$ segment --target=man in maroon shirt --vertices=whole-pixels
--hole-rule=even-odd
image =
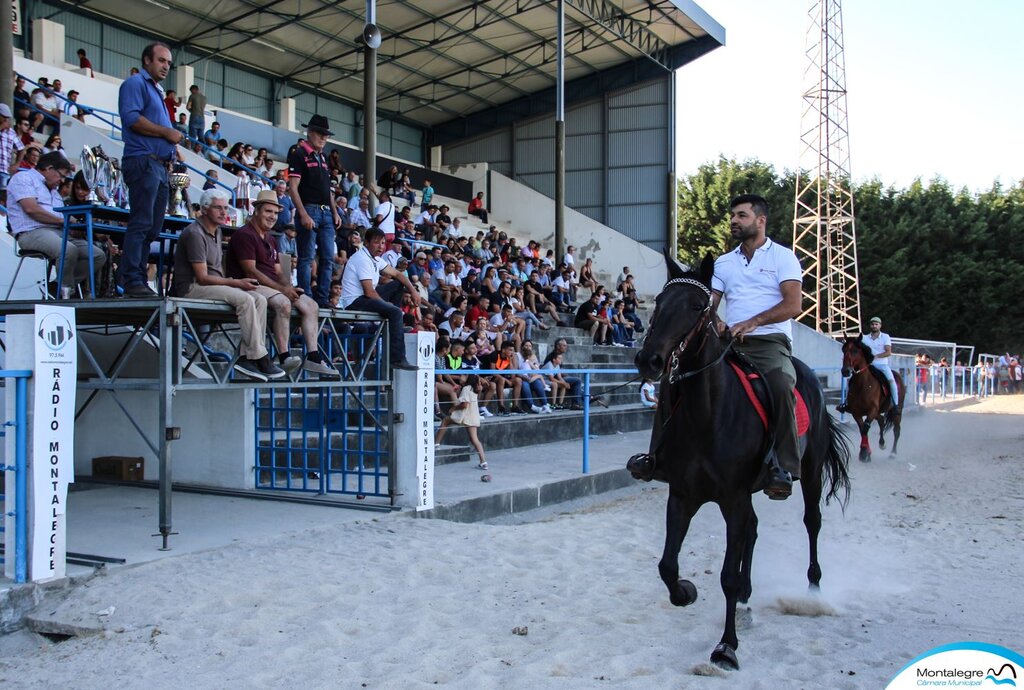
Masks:
[[[260,283],[255,291],[267,298],[268,307],[274,314],[272,328],[280,365],[290,374],[301,366],[305,371],[326,376],[336,377],[340,374],[318,349],[318,306],[315,301],[291,285],[289,280],[280,275],[276,242],[270,234],[283,207],[273,189],[260,192],[255,202],[255,210],[248,223],[235,232],[229,242],[224,266],[229,277],[254,279]],[[305,361],[289,354],[290,319],[293,306],[301,317],[301,328],[307,351]]]

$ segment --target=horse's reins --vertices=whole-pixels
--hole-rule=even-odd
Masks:
[[[663,290],[673,285],[689,285],[700,288],[707,295],[708,302],[697,322],[673,350],[669,362],[669,385],[697,375],[721,363],[732,347],[734,341],[731,339],[720,355],[711,362],[697,369],[685,372],[680,372],[682,358],[691,342],[698,332],[703,331],[702,340],[693,355],[697,355],[702,351],[708,340],[708,332],[715,326],[711,318],[712,298],[712,291],[700,281],[689,278],[675,278],[666,283]],[[662,431],[666,428],[678,410],[683,396],[678,396],[674,405],[662,424]],[[661,446],[661,442],[652,454],[656,455]]]

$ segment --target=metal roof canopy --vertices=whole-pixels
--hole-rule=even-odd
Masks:
[[[425,127],[466,131],[465,119],[476,113],[494,113],[510,102],[530,102],[535,95],[555,90],[556,0],[419,0],[412,2],[377,0],[377,23],[384,38],[377,57],[378,110]],[[60,0],[68,8],[140,28],[164,37],[169,43],[272,74],[281,79],[358,104],[362,102],[363,49],[359,38],[365,22],[366,0],[214,0],[143,0],[127,3],[122,0]],[[594,77],[628,69],[636,82],[652,73],[670,71],[725,42],[725,30],[691,0],[566,0],[566,84],[608,83]],[[570,87],[566,97],[576,100]]]

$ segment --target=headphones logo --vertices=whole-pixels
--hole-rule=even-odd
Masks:
[[[434,346],[433,342],[428,341],[421,345],[418,350],[420,355],[421,360],[424,359],[428,360],[433,357],[434,353]]]
[[[73,340],[74,336],[74,331],[67,319],[58,314],[51,313],[45,316],[42,321],[37,335],[41,339],[48,349],[55,352],[63,350],[65,346]]]

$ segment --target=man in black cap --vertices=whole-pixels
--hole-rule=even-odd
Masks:
[[[289,194],[295,206],[294,222],[298,231],[298,258],[297,275],[299,287],[307,294],[312,295],[320,307],[328,307],[330,284],[334,268],[334,238],[341,221],[331,189],[331,174],[323,150],[329,136],[333,134],[329,129],[328,119],[315,113],[306,125],[307,138],[298,145],[288,159],[289,177]],[[315,291],[311,288],[313,255],[318,257],[317,285]]]

